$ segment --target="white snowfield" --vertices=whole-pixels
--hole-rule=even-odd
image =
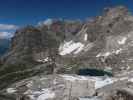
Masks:
[[[95,83],[94,87],[95,85],[95,89],[99,89],[107,85],[113,84],[114,82],[128,80],[129,82],[133,82],[133,78],[129,77],[114,78],[110,77],[104,77],[106,78],[100,77],[95,77],[85,76],[81,76],[75,75],[77,76],[67,75],[59,75],[62,77],[66,80],[74,82],[72,81],[79,81],[83,80],[83,81],[87,80],[90,81],[94,81]]]
[[[130,82],[133,82],[133,78],[131,78],[127,80]]]
[[[44,25],[50,26],[53,22],[53,20],[49,18],[45,20],[38,23],[39,26]]]
[[[112,78],[108,78],[104,79],[100,78],[95,78],[94,82],[95,80],[95,89],[98,89],[110,84],[114,83],[116,80]]]
[[[48,89],[43,89],[43,91],[41,95],[36,99],[39,100],[44,100],[51,99],[55,97],[55,93],[51,91]]]
[[[118,81],[128,81],[133,83],[133,78],[130,76],[114,77],[116,78],[104,76],[105,77],[97,77],[85,76],[75,75],[65,74],[61,75],[61,73],[58,78],[59,78],[64,81],[64,80],[68,80],[64,82],[79,84],[77,83],[81,82],[80,85],[83,83],[85,83],[84,85],[89,82],[90,82],[93,89],[94,90],[102,88],[105,86],[110,85]],[[40,86],[38,83],[37,87],[39,86],[39,88],[35,89],[37,88],[33,88],[35,84],[36,87],[36,83],[34,84],[35,83],[31,81],[27,81],[30,83],[27,84],[28,90],[26,90],[23,94],[28,96],[32,100],[54,100],[58,95],[56,90],[55,89],[54,91],[55,87],[54,88],[53,90],[53,87],[46,87],[40,88]],[[17,88],[8,88],[7,87],[6,92],[10,94],[18,93],[18,92]],[[81,95],[80,93],[82,92],[85,93],[86,93],[86,91],[87,90],[87,92],[88,90],[88,88],[86,89],[86,87],[87,86],[83,87],[85,86],[78,87],[80,86],[78,84],[76,88],[75,87],[72,89],[76,89],[79,88],[83,90],[80,92],[79,92],[79,95]],[[57,86],[57,87],[64,86],[62,83],[60,84],[57,83],[61,80],[56,80],[56,78],[53,80],[52,81],[54,86]],[[79,98],[79,100],[100,100],[96,97],[91,98],[87,97],[87,99],[85,96],[79,96],[84,98]],[[46,79],[48,78],[44,78],[42,79],[41,80],[41,81]],[[75,95],[74,92],[72,92],[74,96]],[[127,74],[126,75],[130,72],[126,73],[123,75]],[[86,90],[84,92],[84,88]],[[59,89],[58,87],[57,89]],[[88,95],[88,93],[87,94]]]
[[[75,55],[81,52],[81,51],[85,51],[85,52],[91,49],[94,45],[93,43],[84,44],[80,42],[75,42],[71,40],[72,41],[66,42],[65,42],[62,44],[60,46],[58,52],[59,50],[59,54],[63,56],[64,55],[71,54],[75,54]],[[87,33],[85,37],[87,38]]]
[[[15,93],[17,90],[13,88],[7,88],[6,92],[7,90],[7,93]]]
[[[113,54],[120,54],[121,53],[123,49],[121,48],[119,48],[119,49],[111,51],[100,53],[95,56],[98,57],[107,57]]]
[[[88,78],[83,76],[78,76],[66,75],[59,75],[62,77],[66,80],[72,81],[81,80],[88,80]]]
[[[76,42],[76,43],[72,41],[68,41],[70,42],[65,42],[65,43],[60,45],[59,49],[59,53],[60,55],[64,55],[69,54],[73,52],[75,54],[76,54],[83,50],[84,46],[85,45],[79,42]]]
[[[84,41],[87,41],[88,38],[88,34],[85,34],[84,37]]]
[[[104,53],[100,53],[95,56],[98,57],[102,57],[100,56],[107,57],[112,54],[110,52],[106,52]]]
[[[125,44],[125,43],[127,39],[127,37],[125,37],[121,38],[119,41],[118,39],[118,44],[121,45]]]
[[[32,100],[44,100],[51,99],[55,97],[55,93],[49,88],[44,88],[46,89],[41,89],[40,91],[36,91],[28,90],[23,94],[27,94],[30,98]]]
[[[82,80],[86,80],[90,81],[88,80],[96,82],[95,83],[95,89],[98,89],[110,84],[111,84],[117,81],[118,80],[114,78],[110,78],[108,77],[104,79],[100,77],[91,77],[87,76],[89,77],[85,76],[77,76],[65,75],[61,75],[61,78],[62,76],[65,80],[74,81],[80,80],[78,81]]]
[[[122,49],[121,48],[117,50],[113,53],[117,54],[121,53]]]
[[[43,22],[45,23],[43,24],[47,25],[51,25],[53,22],[53,20],[49,18]]]

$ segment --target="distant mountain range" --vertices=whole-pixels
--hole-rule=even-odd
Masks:
[[[8,50],[9,49],[10,41],[9,39],[0,39],[0,56],[4,55]]]

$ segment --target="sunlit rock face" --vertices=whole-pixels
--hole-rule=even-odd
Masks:
[[[104,14],[101,16],[99,16],[90,21],[86,22],[88,23],[83,24],[82,29],[70,40],[64,40],[64,42],[60,44],[58,51],[59,51],[59,56],[60,54],[63,58],[72,59],[73,57],[75,64],[77,61],[79,65],[83,67],[88,67],[99,68],[103,69],[108,67],[109,68],[111,67],[114,71],[118,71],[128,69],[126,70],[132,69],[131,64],[132,66],[132,41],[133,21],[131,16],[128,11],[125,7],[120,6],[118,7],[105,9]]]

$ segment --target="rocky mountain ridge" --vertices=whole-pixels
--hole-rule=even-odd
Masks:
[[[43,60],[48,57],[52,56],[55,60],[57,66],[57,68],[61,61],[64,63],[67,62],[67,59],[71,61],[72,59],[76,60],[80,60],[77,62],[83,63],[82,67],[83,66],[87,67],[88,66],[97,68],[101,66],[106,67],[111,67],[116,70],[118,68],[119,69],[124,66],[129,66],[131,65],[126,65],[128,61],[128,64],[132,58],[132,44],[133,22],[133,18],[132,16],[125,7],[119,6],[114,8],[109,8],[105,10],[103,15],[95,18],[90,21],[86,22],[74,21],[69,21],[55,20],[50,24],[45,24],[37,27],[29,26],[26,27],[19,30],[17,30],[15,35],[12,39],[11,48],[8,54],[6,55],[5,56],[4,60],[5,64],[9,65],[13,63],[15,64],[18,62],[17,59],[19,57],[18,61],[19,60],[21,60],[21,56],[22,54],[22,59],[29,59],[28,57],[30,57],[33,62],[37,62]],[[84,64],[84,60],[86,64],[87,62],[87,66]],[[115,66],[119,66],[117,68]],[[23,57],[25,55],[27,56]],[[59,58],[60,62],[58,60]]]
[[[58,79],[58,75],[71,74],[81,74],[80,71],[87,69],[93,69],[104,70],[112,73],[115,78],[116,78],[119,72],[127,72],[133,69],[133,28],[133,16],[129,12],[127,8],[122,6],[118,6],[113,8],[105,8],[103,15],[96,17],[85,22],[77,21],[55,20],[49,20],[44,23],[40,23],[39,26],[27,26],[16,31],[14,36],[11,41],[11,47],[8,52],[1,59],[2,65],[0,68],[0,84],[1,82],[0,89],[4,89],[11,84],[15,82],[26,78],[28,79],[33,76],[38,77],[43,74],[44,76],[50,74],[57,75]],[[37,100],[35,99],[31,98],[27,100]],[[47,100],[45,99],[36,99],[39,100]],[[127,87],[126,83],[122,83]],[[79,95],[78,98],[83,96]],[[124,82],[127,80],[124,78]],[[15,91],[12,88],[11,91]],[[23,100],[22,98],[17,100]],[[126,77],[129,76],[127,73]],[[55,90],[57,92],[61,92],[56,90]],[[97,100],[102,100],[101,98]],[[114,98],[110,100],[115,100]],[[82,84],[82,79],[81,82]],[[28,99],[23,99],[26,100]],[[83,100],[85,99],[80,99]]]

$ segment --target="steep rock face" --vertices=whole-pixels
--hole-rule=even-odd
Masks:
[[[9,66],[24,65],[22,66],[29,65],[27,66],[31,65],[34,66],[40,64],[44,63],[43,62],[42,60],[48,59],[49,60],[55,62],[56,57],[58,57],[58,50],[60,43],[61,43],[65,40],[63,39],[69,38],[79,30],[80,30],[82,24],[81,23],[76,21],[72,22],[66,21],[68,22],[57,20],[55,20],[50,26],[46,25],[43,25],[38,27],[28,26],[24,28],[17,30],[14,37],[12,38],[10,51],[3,57],[4,66]],[[2,68],[4,69],[6,67]],[[68,33],[70,34],[67,34]],[[51,59],[53,60],[50,60]]]
[[[59,57],[58,52],[58,48],[60,44],[64,39],[66,37],[65,32],[66,31],[76,32],[77,28],[78,30],[79,25],[74,29],[73,30],[67,26],[69,26],[68,24],[75,24],[75,21],[74,23],[72,22],[66,23],[63,21],[58,20],[54,22],[53,22],[49,28],[47,25],[46,25],[39,27],[28,26],[20,29],[16,31],[15,36],[12,38],[11,43],[11,47],[9,50],[9,52],[2,57],[2,61],[3,65],[0,69],[0,73],[1,79],[0,77],[1,83],[2,81],[1,87],[3,87],[15,81],[31,76],[35,75],[39,73],[43,73],[50,74],[54,72],[53,67],[55,67],[55,59]],[[6,78],[13,81],[7,82]],[[67,30],[66,26],[67,27],[69,28]],[[14,77],[17,76],[16,78]]]
[[[79,66],[86,67],[90,67],[103,69],[104,68],[111,68],[115,71],[119,71],[123,69],[129,69],[129,66],[131,69],[132,63],[132,41],[133,23],[133,18],[125,7],[119,6],[120,7],[110,8],[106,9],[103,15],[104,16],[99,16],[89,22],[84,24],[82,28],[76,35],[72,40],[67,41],[65,40],[64,44],[61,44],[59,50],[59,54],[64,57],[67,58],[71,58],[76,59],[78,60],[74,61],[82,64]]]

